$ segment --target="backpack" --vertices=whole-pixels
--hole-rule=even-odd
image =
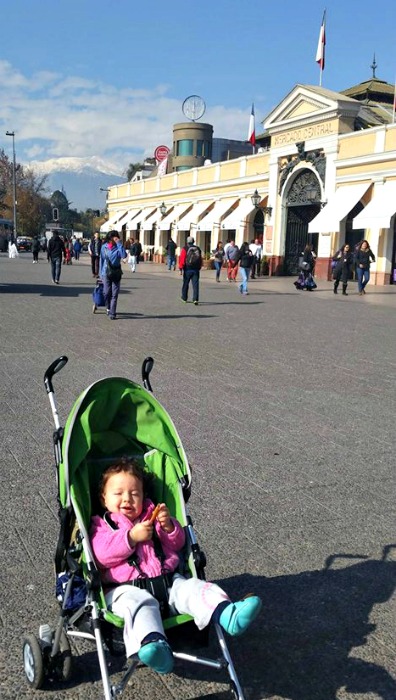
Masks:
[[[110,260],[108,255],[108,251],[106,249],[105,255],[107,263],[106,276],[110,282],[119,283],[124,272],[121,270],[121,265],[114,265]]]
[[[200,270],[202,263],[202,254],[200,249],[198,246],[192,245],[187,249],[186,258],[186,267],[196,270]]]

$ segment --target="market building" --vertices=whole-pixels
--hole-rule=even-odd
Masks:
[[[117,228],[123,237],[139,239],[147,258],[162,261],[167,240],[172,236],[179,248],[185,245],[187,236],[192,234],[208,258],[218,241],[236,240],[237,245],[261,236],[269,275],[296,274],[300,253],[307,242],[311,242],[317,253],[316,276],[323,279],[329,278],[331,256],[345,241],[353,245],[366,237],[377,258],[371,270],[372,283],[382,285],[396,282],[396,125],[393,121],[393,87],[377,79],[373,72],[373,79],[340,93],[321,87],[297,84],[265,120],[261,144],[257,153],[215,163],[206,160],[202,166],[176,170],[167,174],[111,187],[108,193],[109,220],[102,230]]]

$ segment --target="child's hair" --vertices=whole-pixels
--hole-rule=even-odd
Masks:
[[[143,485],[144,491],[146,484],[146,477],[142,468],[137,462],[136,460],[123,457],[116,463],[108,467],[102,474],[99,484],[99,498],[102,499],[106,485],[112,475],[125,472],[137,478]]]

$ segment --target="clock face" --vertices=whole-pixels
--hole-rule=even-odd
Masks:
[[[191,95],[185,99],[182,106],[182,110],[185,116],[193,121],[195,121],[202,117],[205,111],[206,107],[204,100],[200,96],[196,95]]]

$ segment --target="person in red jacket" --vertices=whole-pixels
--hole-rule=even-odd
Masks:
[[[200,270],[202,266],[202,253],[200,248],[197,245],[196,247],[194,237],[188,237],[186,246],[182,248],[179,259],[179,268],[183,275],[183,281],[181,297],[182,301],[187,303],[188,299],[188,294],[190,281],[191,281],[193,290],[193,303],[198,306],[199,298],[199,284]]]

